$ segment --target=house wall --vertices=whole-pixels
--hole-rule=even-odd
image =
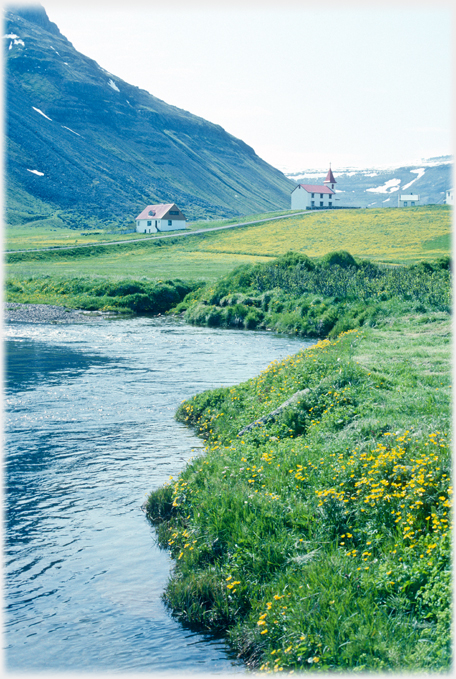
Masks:
[[[446,191],[446,196],[445,203],[448,205],[454,205],[454,191],[453,189]]]
[[[181,230],[186,228],[186,221],[181,219],[175,220],[162,219],[156,220],[152,217],[148,220],[136,220],[136,232],[143,233],[153,233],[165,231]],[[171,225],[167,222],[171,221]]]
[[[299,186],[295,188],[291,194],[291,209],[307,209],[310,205],[310,194],[304,189]]]
[[[312,199],[312,193],[308,193],[306,189],[298,186],[291,194],[291,209],[309,209],[325,207],[325,208],[334,207],[334,203],[335,195],[324,193],[322,195],[318,192],[314,192],[314,196]],[[314,204],[312,206],[312,200]]]

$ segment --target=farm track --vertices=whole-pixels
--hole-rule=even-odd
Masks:
[[[69,250],[79,248],[103,246],[124,244],[169,238],[188,237],[188,236],[201,234],[254,225],[262,223],[300,216],[308,214],[316,214],[317,211],[306,211],[297,213],[248,222],[232,224],[211,228],[185,232],[186,233],[176,233],[172,232],[158,236],[152,236],[149,238],[137,238],[119,241],[103,241],[67,246],[54,246],[43,248],[16,250],[6,250],[5,254],[40,252],[62,250]]]

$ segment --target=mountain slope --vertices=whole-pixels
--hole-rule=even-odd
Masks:
[[[50,22],[43,8],[10,8],[5,15],[6,88],[7,212],[10,223],[20,223],[60,209],[66,220],[75,222],[92,217],[100,221],[130,222],[147,203],[176,202],[189,218],[208,216],[232,216],[289,207],[293,182],[258,157],[250,147],[218,126],[168,104],[106,72],[94,61],[77,52],[54,23]]]
[[[435,204],[444,204],[446,193],[453,185],[452,173],[453,164],[451,155],[423,160],[419,165],[411,165],[387,168],[356,169],[352,168],[334,169],[337,193],[337,202],[340,206],[367,207],[398,207],[398,196],[411,193],[420,195],[420,205]],[[287,173],[288,177],[299,183],[323,183],[327,171],[304,170],[300,172]]]

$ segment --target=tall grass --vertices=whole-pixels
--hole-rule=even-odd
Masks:
[[[204,455],[193,459],[176,480],[150,495],[146,510],[157,526],[160,543],[177,562],[164,598],[178,617],[196,628],[222,632],[251,668],[267,672],[286,670],[341,670],[448,671],[451,663],[451,588],[450,565],[451,460],[449,444],[450,326],[446,312],[430,312],[389,319],[382,330],[365,328],[349,331],[269,366],[260,376],[240,385],[199,394],[179,407],[177,419],[193,426],[208,441]],[[299,390],[300,398],[276,415],[238,435],[245,427],[276,408]]]
[[[374,325],[382,318],[402,314],[412,307],[419,311],[450,311],[450,259],[446,258],[410,266],[394,267],[373,263],[366,260],[356,261],[349,253],[342,251],[329,254],[315,261],[299,253],[289,253],[270,262],[240,267],[218,281],[190,294],[174,311],[183,313],[188,322],[201,325],[270,329],[313,337],[337,336],[340,332],[367,324]]]
[[[115,311],[121,313],[144,313],[155,314],[164,313],[177,304],[191,291],[197,289],[198,283],[191,283],[178,280],[170,280],[154,282],[129,279],[117,281],[103,279],[54,277],[30,277],[25,279],[10,277],[6,282],[6,297],[9,302],[54,304],[74,308],[90,310]]]

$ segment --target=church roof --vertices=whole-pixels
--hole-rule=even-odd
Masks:
[[[330,168],[324,181],[324,183],[337,183],[332,172],[331,168]]]
[[[323,185],[317,185],[299,184],[299,186],[303,188],[309,193],[334,194],[335,192],[328,187]]]

